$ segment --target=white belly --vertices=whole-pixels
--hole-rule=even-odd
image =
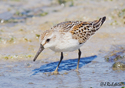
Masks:
[[[56,45],[56,46],[49,48],[52,50],[56,52],[70,52],[80,48],[83,44],[79,44],[78,40],[74,39],[72,39],[72,37],[71,33],[67,33],[67,34],[64,35],[66,36],[61,37],[59,41]]]

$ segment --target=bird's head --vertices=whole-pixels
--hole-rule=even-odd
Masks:
[[[40,47],[36,55],[33,60],[34,61],[35,61],[41,52],[46,48],[50,48],[56,46],[56,44],[58,40],[59,36],[58,38],[58,33],[56,31],[52,30],[47,30],[41,34],[40,38],[39,42],[40,40]]]

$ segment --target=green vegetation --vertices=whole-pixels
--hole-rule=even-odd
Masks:
[[[11,40],[7,41],[11,43],[14,42],[14,38],[13,37],[9,39]]]
[[[12,36],[9,38],[4,38],[0,37],[0,43],[5,43],[3,44],[9,43],[10,44],[15,42],[16,38]]]
[[[38,34],[36,34],[36,38],[39,38],[41,36]]]
[[[121,59],[124,59],[125,57],[123,54],[125,51],[125,50],[118,50],[120,51],[116,51],[110,52],[110,54],[106,56],[105,55],[105,60],[108,62],[113,61],[117,61]]]
[[[58,3],[61,4],[65,4],[68,0],[58,0]]]
[[[27,38],[24,38],[24,40],[28,42],[32,42],[32,40]]]
[[[118,12],[118,17],[120,17],[122,22],[125,24],[125,9],[123,9]]]
[[[23,29],[20,29],[20,31],[23,31]]]
[[[125,9],[121,9],[123,10],[119,11],[118,16],[124,18],[125,18]]]
[[[69,6],[72,7],[70,6],[74,6],[74,1],[72,0],[58,0],[58,2],[60,5],[63,4],[65,5],[66,3],[70,2]]]
[[[112,65],[112,69],[115,70],[125,70],[125,63],[120,62],[116,62]]]
[[[0,55],[3,59],[8,60],[15,59],[28,58],[32,58],[34,56],[30,54],[26,55],[4,55],[6,56]]]
[[[125,85],[125,82],[120,82],[121,85]],[[125,87],[124,86],[124,88],[125,88]]]
[[[20,15],[22,14],[18,11],[16,11],[15,15]]]
[[[111,25],[118,25],[118,23],[115,19],[114,21],[109,24]]]
[[[115,56],[109,56],[105,57],[105,60],[108,62],[110,62],[110,60],[116,61],[120,59],[123,59],[125,56],[123,56],[117,55],[119,56],[115,55],[117,56],[113,55]]]
[[[49,13],[48,12],[44,12],[39,15],[41,16],[45,16]]]
[[[9,58],[9,56],[5,56],[4,59],[8,60]]]
[[[24,57],[29,58],[34,57],[31,55],[27,55]]]
[[[4,32],[5,31],[1,29],[0,32]]]

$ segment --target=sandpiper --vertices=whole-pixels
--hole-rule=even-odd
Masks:
[[[75,50],[78,49],[78,55],[77,70],[79,69],[79,63],[81,55],[81,51],[80,48],[90,37],[92,35],[100,28],[106,19],[105,15],[104,17],[100,18],[99,20],[95,20],[90,22],[76,21],[68,21],[60,23],[54,26],[49,30],[47,30],[41,34],[40,39],[40,47],[36,55],[33,60],[34,61],[36,60],[38,56],[45,48],[49,48],[54,51],[56,52],[60,52],[61,54],[60,60],[58,64],[58,65],[53,73],[56,74],[58,74],[58,68],[63,58],[63,52],[70,52]]]

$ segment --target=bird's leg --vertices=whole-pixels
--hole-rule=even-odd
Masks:
[[[58,65],[53,73],[54,74],[58,74],[58,68],[63,58],[63,52],[61,52],[61,55],[60,60],[58,64]]]
[[[77,68],[76,70],[78,71],[79,67],[79,63],[81,55],[81,51],[82,50],[78,49],[78,57]]]

